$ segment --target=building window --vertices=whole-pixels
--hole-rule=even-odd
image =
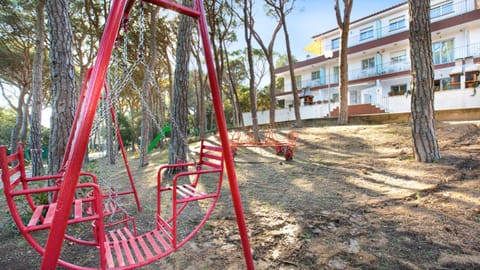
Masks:
[[[448,90],[449,88],[450,83],[450,79],[449,77],[447,78],[436,79],[435,78],[433,87],[434,91],[444,90]]]
[[[454,74],[450,74],[450,89],[459,89],[460,87],[461,77],[461,73],[456,73]]]
[[[360,39],[361,41],[375,37],[374,36],[374,34],[373,27],[370,27],[360,30]]]
[[[404,16],[390,20],[389,27],[389,32],[394,31],[405,28],[406,27],[406,23],[405,18]]]
[[[338,83],[339,81],[339,66],[335,66],[333,69],[333,81],[331,82],[335,83]]]
[[[430,15],[431,19],[443,16],[454,12],[453,5],[453,1],[446,1],[435,6],[430,9]]]
[[[477,87],[479,82],[478,83],[479,75],[479,71],[477,70],[475,71],[466,71],[465,74],[465,83],[466,83],[465,87],[469,88],[473,87]]]
[[[315,71],[311,73],[311,79],[312,81],[317,80],[319,80],[321,76],[320,75],[320,71]]]
[[[340,38],[336,38],[336,39],[331,40],[331,47],[332,51],[334,49],[338,49],[340,46]]]
[[[375,66],[375,61],[374,57],[371,58],[362,60],[362,70],[374,68]]]
[[[453,41],[453,39],[449,40],[436,42],[432,44],[433,60],[434,64],[436,65],[446,63],[453,62],[454,58]]]
[[[402,50],[400,51],[392,52],[390,58],[390,60],[391,64],[402,63],[406,61],[407,60],[406,51],[407,50]]]
[[[392,84],[391,89],[389,93],[389,96],[402,95],[407,91],[407,84],[402,84],[400,85],[393,85]]]
[[[296,85],[296,89],[299,90],[302,88],[302,76],[300,75],[296,75],[298,76],[295,76]]]

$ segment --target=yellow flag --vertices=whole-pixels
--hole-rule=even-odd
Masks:
[[[309,44],[305,47],[304,46],[304,50],[308,52],[319,56],[323,54],[323,45],[321,40],[314,40],[313,42]]]

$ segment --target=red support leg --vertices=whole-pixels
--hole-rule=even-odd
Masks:
[[[72,141],[72,144],[66,166],[57,204],[57,208],[54,216],[52,224],[55,224],[50,231],[46,245],[44,257],[41,266],[41,270],[49,270],[56,269],[57,264],[60,254],[71,206],[74,198],[75,186],[77,184],[85,153],[87,148],[89,135],[91,130],[97,106],[110,59],[111,54],[124,12],[126,0],[113,1],[112,6],[100,44],[99,50],[89,86],[84,100],[75,131]],[[103,242],[99,245],[103,249]],[[102,264],[102,268],[106,267]]]
[[[142,209],[139,198],[137,193],[136,188],[131,170],[128,161],[127,155],[123,141],[123,140],[121,136],[120,130],[116,117],[114,109],[112,103],[112,106],[110,106],[110,111],[113,123],[114,123],[115,127],[116,134],[120,149],[129,180],[131,189],[131,191],[134,195],[135,201],[136,201],[137,209],[141,213]],[[107,85],[108,84],[104,83],[105,93],[109,103],[113,102],[109,99],[109,94]]]
[[[216,119],[224,155],[228,177],[230,190],[236,215],[236,219],[239,230],[244,256],[246,263],[247,269],[251,270],[254,269],[253,259],[248,238],[248,234],[239,190],[233,157],[230,148],[228,134],[224,112],[222,107],[222,103],[218,81],[216,75],[214,63],[208,36],[206,20],[204,16],[200,16],[199,21],[200,34],[202,39],[209,80],[211,88],[212,100],[215,112]],[[202,0],[197,0],[196,4],[201,10],[200,14],[205,14]]]

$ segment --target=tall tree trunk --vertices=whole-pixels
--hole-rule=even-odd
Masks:
[[[339,5],[339,0],[336,0],[334,9],[336,14],[337,23],[339,27],[341,34],[339,57],[340,76],[339,89],[339,102],[340,100],[339,114],[337,122],[340,125],[344,125],[348,124],[348,58],[347,60],[348,52],[348,40],[350,24],[350,15],[353,3],[353,0],[343,0],[344,9],[343,12],[343,21]]]
[[[31,95],[28,95],[27,100],[23,105],[23,120],[20,131],[19,136],[20,140],[24,142],[27,142],[27,136],[28,126],[29,122],[30,108],[32,97]]]
[[[187,151],[188,147],[187,143],[188,111],[188,87],[189,63],[192,40],[193,19],[185,15],[181,15],[180,24],[178,29],[176,57],[176,65],[174,73],[174,88],[172,104],[171,143],[171,150],[169,154],[169,163],[174,164],[181,160],[181,161],[185,162],[187,158]],[[183,0],[182,3],[186,6],[192,6],[192,0]]]
[[[233,77],[232,71],[230,63],[228,54],[227,53],[225,59],[226,61],[227,75],[229,82],[231,91],[232,101],[232,105],[234,117],[234,124],[236,127],[244,125],[242,112],[240,108],[238,93],[237,88],[237,83]]]
[[[291,76],[292,91],[294,103],[295,122],[295,126],[298,127],[304,126],[303,125],[300,112],[300,99],[297,90],[297,83],[294,71],[294,62],[290,46],[290,39],[286,23],[286,16],[291,13],[293,9],[295,4],[295,0],[264,0],[266,4],[272,8],[278,20],[283,27],[283,30],[285,38],[285,42],[287,51],[287,55],[289,70],[290,78]],[[274,92],[275,85],[271,85],[270,92]],[[272,118],[272,110],[270,110],[271,116]],[[272,37],[272,43],[274,38]],[[291,6],[286,6],[289,4]],[[274,96],[271,97],[274,99]]]
[[[49,152],[48,159],[49,163],[48,174],[56,174],[60,169],[63,156],[65,152],[69,133],[72,125],[76,105],[75,84],[75,77],[72,50],[72,36],[68,11],[68,0],[48,0],[46,3],[51,44],[50,53],[50,58],[52,89],[52,105],[51,128],[49,143]]]
[[[16,146],[20,139],[20,134],[21,130],[24,120],[24,106],[25,102],[26,90],[23,86],[20,92],[20,93],[20,94],[17,101],[16,110],[16,114],[15,125],[12,129],[10,137],[10,149],[13,153],[14,152],[16,148]]]
[[[206,115],[205,92],[205,87],[203,70],[202,66],[202,62],[200,58],[200,54],[196,53],[194,54],[197,65],[198,71],[198,75],[197,82],[199,91],[198,92],[198,114],[197,112],[198,121],[199,137],[203,140],[206,136],[205,128],[206,126]],[[197,50],[198,52],[201,50]]]
[[[105,108],[104,112],[106,113],[105,121],[106,131],[106,149],[107,157],[109,164],[116,164],[116,156],[117,150],[116,152],[117,147],[115,143],[116,140],[113,138],[116,138],[116,131],[115,127],[116,123],[113,122],[113,118],[111,114],[110,107],[115,105],[110,103],[114,101],[112,101],[112,96],[109,101],[106,101]],[[109,93],[110,97],[112,93]]]
[[[151,89],[150,87],[151,83],[156,60],[157,56],[156,29],[156,20],[159,9],[158,7],[150,11],[150,27],[151,31],[150,42],[150,52],[148,66],[145,75],[142,87],[142,93],[143,97],[142,108],[141,143],[140,150],[140,166],[146,166],[148,163],[148,147],[150,140],[151,135],[151,131],[152,115],[150,115],[151,111],[149,111],[149,105],[151,93]],[[163,127],[159,127],[160,129]]]
[[[252,0],[245,0],[243,9],[244,13],[244,33],[247,46],[248,71],[250,75],[249,76],[250,100],[252,120],[253,134],[255,143],[260,141],[258,123],[257,111],[256,96],[257,90],[255,86],[255,78],[253,58],[252,41],[252,32],[250,29],[251,21],[253,20],[252,7]]]
[[[291,50],[290,45],[290,40],[286,24],[286,18],[285,20],[286,15],[284,13],[282,7],[281,12],[281,19],[283,27],[286,45],[288,62],[289,62],[289,72],[291,77],[291,81],[294,101],[295,125],[297,127],[302,127],[303,125],[300,112],[300,101],[298,93],[296,84],[297,84],[295,75],[294,70],[294,64]]]
[[[274,30],[270,41],[267,47],[264,43],[261,37],[254,29],[254,24],[251,25],[251,29],[254,37],[261,47],[267,59],[269,67],[269,78],[270,80],[269,91],[271,99],[270,98],[269,118],[272,125],[275,123],[275,110],[276,106],[275,93],[275,85],[276,87],[275,78],[275,73],[274,58],[273,60],[274,54],[274,44],[278,33],[282,27],[282,22],[283,21],[279,20]]]
[[[135,122],[135,106],[132,99],[128,99],[128,105],[130,113],[131,118],[129,119],[132,130],[137,130],[137,128]],[[132,152],[136,152],[136,147],[135,145],[137,144],[138,134],[135,132],[133,132],[131,145],[132,149],[131,147]]]
[[[432,162],[440,158],[439,148],[435,133],[434,97],[433,86],[434,77],[432,55],[432,47],[430,25],[430,0],[409,0],[410,30],[411,64],[412,95],[411,106],[412,136],[414,148],[415,160],[422,162]]]

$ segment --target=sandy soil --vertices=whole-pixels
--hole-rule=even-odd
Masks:
[[[297,130],[298,138],[293,161],[287,162],[271,148],[240,148],[236,157],[236,167],[256,269],[480,269],[480,165],[480,122],[439,122],[437,126],[437,135],[443,159],[432,164],[417,163],[413,158],[409,124],[358,125],[305,127]],[[220,200],[212,215],[199,233],[181,249],[165,258],[141,269],[246,269],[227,181],[225,181]],[[0,236],[0,263],[2,269],[37,269],[41,259],[16,231],[9,217],[5,202],[1,197]],[[136,213],[132,200],[124,202],[125,206],[136,218],[140,229],[152,224],[154,210],[156,167],[166,160],[165,149],[153,154],[149,167],[138,169],[135,162],[131,161],[144,209],[143,213]],[[66,257],[75,260],[88,260],[88,256],[75,249],[65,253]],[[276,134],[281,140],[288,133],[288,129],[277,129]]]

